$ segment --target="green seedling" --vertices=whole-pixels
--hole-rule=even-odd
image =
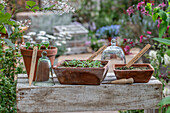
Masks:
[[[86,60],[88,61],[84,61],[76,60],[75,59],[71,61],[66,61],[60,66],[63,67],[78,67],[91,68],[96,68],[103,67],[102,63],[99,61],[90,61]]]
[[[49,42],[43,42],[43,46],[44,45],[47,50],[49,46]]]
[[[26,42],[25,47],[26,49],[30,49],[28,48],[31,47],[31,43],[30,42]]]
[[[42,43],[38,44],[37,44],[39,51],[41,49]]]

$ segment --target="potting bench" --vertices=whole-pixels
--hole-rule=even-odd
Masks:
[[[58,83],[57,78],[55,78],[56,85],[49,87],[45,87],[29,86],[28,81],[27,75],[25,74],[20,74],[19,76],[18,74],[17,91],[17,109],[18,113],[33,112],[31,113],[40,112],[65,112],[92,111],[110,111],[121,110],[144,109],[152,109],[157,108],[157,104],[159,103],[162,98],[162,83],[153,77],[151,79],[148,83],[138,83],[122,85],[109,84],[93,85],[62,85]],[[106,78],[105,78],[104,82],[116,79],[113,73],[108,73]]]

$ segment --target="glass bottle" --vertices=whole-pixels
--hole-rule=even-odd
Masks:
[[[108,46],[103,52],[101,58],[101,60],[110,60],[109,72],[113,72],[113,64],[118,64],[122,63],[126,64],[126,60],[125,55],[121,47],[116,46],[116,41],[117,40],[113,39],[111,41],[111,46]],[[115,58],[119,57],[121,60],[118,60]],[[124,60],[124,62],[121,61]]]
[[[39,58],[37,68],[36,74],[36,78],[34,84],[36,86],[51,86],[55,84],[53,78],[53,74],[50,60],[49,59],[47,56],[47,52],[45,51],[44,50],[41,54],[42,56],[43,57]],[[51,77],[50,75],[51,73]]]

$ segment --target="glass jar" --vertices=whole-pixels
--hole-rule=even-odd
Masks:
[[[101,58],[101,60],[110,60],[109,71],[109,72],[113,72],[113,64],[122,64],[122,63],[126,64],[126,60],[125,55],[121,47],[116,46],[116,39],[112,39],[111,42],[111,46],[108,46],[103,52]],[[120,59],[119,61],[117,57],[121,58]],[[124,59],[124,63],[123,61]]]
[[[51,86],[55,84],[53,78],[53,74],[50,60],[47,56],[47,52],[45,51],[44,50],[41,54],[42,56],[43,57],[39,58],[37,67],[36,78],[34,84],[36,86]]]

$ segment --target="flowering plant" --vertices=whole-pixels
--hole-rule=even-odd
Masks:
[[[123,48],[126,55],[130,54],[130,50],[133,46],[134,48],[134,42],[126,38],[122,39],[117,38],[117,45],[121,47],[122,47],[122,50]]]
[[[111,38],[118,36],[120,25],[113,25],[109,26],[105,26],[100,28],[96,31],[96,36],[98,36],[100,38],[104,38],[113,37]]]
[[[37,10],[44,11],[44,12],[51,11],[55,13],[56,14],[62,15],[64,13],[74,12],[75,10],[74,8],[69,5],[68,4],[68,0],[43,0],[42,3],[42,7],[44,8],[41,8],[35,4],[37,3],[33,1],[27,1],[26,4],[27,4],[26,8],[29,9],[34,12]]]
[[[168,39],[161,39],[167,30],[168,30],[169,34],[170,33],[169,26],[170,22],[169,11],[170,7],[169,6],[166,10],[166,6],[167,6],[164,2],[155,7],[153,7],[154,5],[154,3],[151,3],[142,1],[138,3],[136,7],[134,6],[132,6],[127,9],[127,13],[131,16],[133,14],[137,11],[140,11],[142,15],[151,16],[154,22],[157,22],[157,26],[159,30],[159,38],[153,38],[153,40],[155,40],[167,45],[170,45],[170,40]],[[170,5],[170,0],[169,3]]]
[[[155,70],[154,75],[154,76],[162,82],[163,86],[163,89],[166,84],[165,81],[168,82],[169,82],[169,70],[170,65],[168,64],[170,59],[170,51],[166,45],[170,45],[170,38],[163,38],[166,37],[170,37],[167,34],[168,31],[170,35],[169,23],[170,25],[170,11],[169,13],[170,6],[168,6],[170,3],[170,0],[167,1],[168,4],[166,4],[165,0],[164,1],[164,2],[153,8],[154,4],[149,2],[145,2],[143,1],[138,3],[137,7],[132,6],[128,8],[129,9],[127,11],[129,15],[131,15],[137,11],[138,9],[141,13],[142,14],[147,16],[151,16],[153,21],[156,22],[157,22],[157,27],[159,30],[159,38],[152,38],[152,39],[157,41],[161,43],[160,45],[159,43],[157,47],[156,45],[156,51],[155,56],[153,55],[150,56],[150,61]],[[167,97],[166,99],[163,99],[161,103],[163,104],[161,106],[160,104],[160,109],[164,108],[162,107],[166,108],[166,112],[168,113],[170,111],[170,107],[166,106],[163,106],[167,103],[164,101],[169,101]],[[167,69],[167,71],[163,71],[166,73],[161,73],[162,67],[166,67]],[[146,36],[141,35],[140,38],[140,42],[142,42],[145,37],[146,39]],[[169,7],[167,9],[166,6],[167,6]],[[148,34],[151,34],[149,31]],[[168,102],[167,104],[169,104]]]

